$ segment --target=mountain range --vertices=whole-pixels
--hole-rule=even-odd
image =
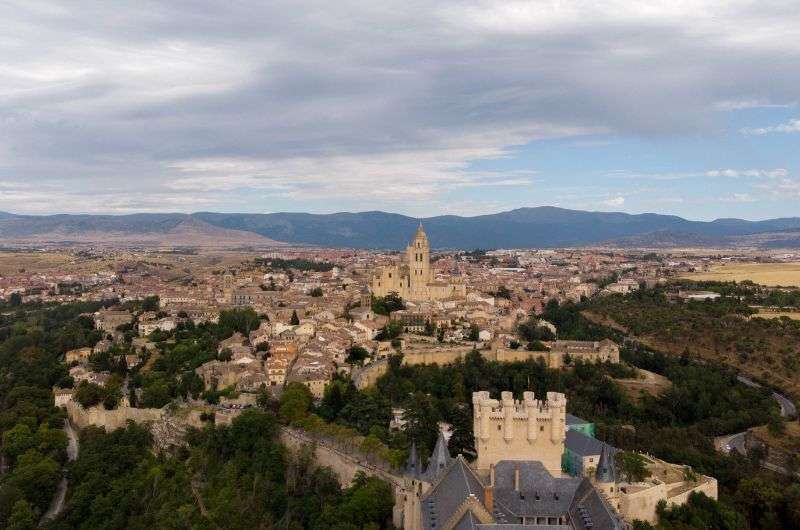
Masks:
[[[399,249],[405,246],[421,221],[435,248],[506,248],[592,246],[648,247],[729,247],[800,248],[800,217],[752,221],[730,218],[707,221],[694,221],[671,215],[580,211],[553,207],[535,207],[470,217],[447,215],[419,219],[403,215],[378,211],[325,214],[293,213],[270,213],[266,214],[201,212],[190,214],[167,213],[118,215],[22,215],[0,212],[0,243],[7,245],[42,244],[75,244],[213,247],[265,247],[289,244],[334,247]]]

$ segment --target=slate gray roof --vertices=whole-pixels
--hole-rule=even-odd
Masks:
[[[517,522],[520,517],[544,516],[557,517],[567,513],[580,480],[572,477],[553,477],[539,461],[501,461],[495,467],[494,510],[502,514],[497,520],[504,519],[509,523]],[[520,491],[515,491],[515,471],[519,467],[520,483]]]
[[[589,456],[599,456],[601,453],[604,446],[614,454],[617,450],[606,443],[584,434],[578,431],[569,430],[566,432],[565,447],[574,453],[582,457]]]
[[[611,508],[587,479],[583,479],[577,490],[569,511],[569,516],[575,530],[623,530],[624,526],[622,522],[613,512]]]
[[[554,477],[537,461],[501,461],[495,467],[494,506],[493,516],[497,524],[483,524],[468,510],[455,526],[455,530],[623,530],[623,526],[601,495],[586,478]],[[440,530],[471,494],[485,506],[484,484],[461,456],[450,461],[421,503],[423,529],[428,530]],[[535,517],[540,516],[559,517],[567,515],[572,525],[519,525],[520,517]],[[520,477],[520,492],[515,490],[515,470],[518,466]]]
[[[423,476],[423,479],[429,482],[433,483],[441,473],[445,469],[452,459],[447,446],[447,441],[443,433],[440,430],[437,441],[428,463],[427,467]]]
[[[412,444],[410,452],[409,457],[406,463],[406,473],[414,478],[418,478],[421,472],[421,464],[418,453],[415,441],[412,441]]]
[[[580,425],[590,423],[585,420],[582,419],[569,413],[566,413],[566,419],[565,417],[566,425]]]
[[[616,482],[617,473],[616,472],[615,457],[616,451],[606,444],[602,449],[599,461],[596,470],[596,479],[600,482],[611,483]]]
[[[459,456],[452,460],[442,473],[430,492],[422,499],[421,506],[423,527],[428,530],[440,530],[446,522],[465,500],[471,495],[475,495],[480,502],[484,504],[484,486],[463,458]],[[466,522],[462,519],[458,525],[469,524],[470,518]],[[458,530],[468,530],[463,527]]]

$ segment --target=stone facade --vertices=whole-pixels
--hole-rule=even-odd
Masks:
[[[539,461],[550,474],[557,477],[561,475],[561,465],[566,429],[566,397],[562,393],[548,392],[546,400],[536,400],[533,392],[525,392],[522,401],[514,401],[512,392],[501,392],[501,400],[492,399],[487,391],[473,392],[474,427],[477,455],[476,465],[478,470],[485,470],[502,460]]]
[[[452,299],[462,299],[466,297],[466,287],[462,282],[452,281],[435,281],[433,270],[430,263],[430,243],[420,223],[414,239],[406,250],[405,263],[392,266],[382,267],[373,273],[370,283],[370,291],[376,296],[385,296],[392,292],[396,293],[405,300],[417,302]]]

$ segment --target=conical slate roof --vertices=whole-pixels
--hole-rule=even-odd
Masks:
[[[415,478],[419,477],[421,473],[421,465],[415,441],[412,441],[412,444],[410,452],[409,457],[406,463],[406,473],[411,476]]]
[[[616,472],[614,460],[614,455],[607,444],[603,444],[596,472],[596,478],[598,482],[607,483],[616,482]]]
[[[447,441],[443,432],[440,431],[437,441],[425,471],[424,478],[429,482],[433,482],[444,469],[445,469],[452,459],[447,446]]]

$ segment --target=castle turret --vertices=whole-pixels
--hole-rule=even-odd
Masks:
[[[487,391],[473,393],[474,423],[474,432],[478,457],[476,462],[478,469],[485,470],[502,460],[532,460],[541,461],[545,468],[555,476],[561,476],[561,461],[566,431],[566,397],[562,393],[548,392],[546,400],[537,400],[533,392],[525,392],[521,401],[514,400],[511,392],[502,392],[500,400],[492,399]]]
[[[617,479],[616,469],[614,459],[615,455],[611,447],[604,443],[601,452],[595,474],[595,486],[605,495],[607,499],[611,499],[619,494],[616,483]]]
[[[421,465],[415,441],[412,441],[412,445],[410,451],[409,457],[406,463],[406,473],[413,478],[418,478],[421,473]]]
[[[442,471],[445,469],[452,459],[447,446],[448,444],[443,432],[440,431],[436,444],[427,465],[427,467],[423,478],[428,482],[433,483]]]

